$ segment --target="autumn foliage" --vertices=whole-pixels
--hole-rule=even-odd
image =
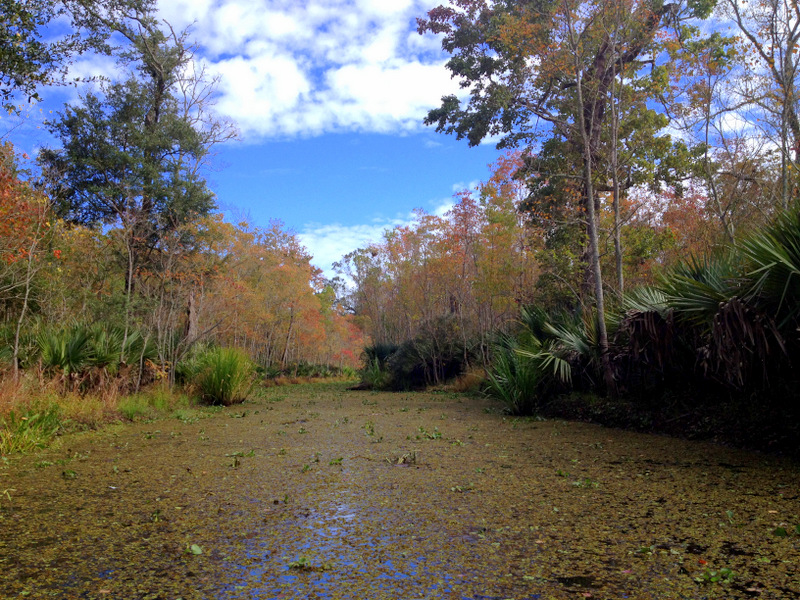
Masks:
[[[197,353],[197,349],[212,346],[241,348],[264,373],[296,372],[299,364],[327,365],[335,371],[357,367],[365,337],[338,301],[335,291],[323,278],[294,234],[275,221],[265,229],[225,222],[219,214],[201,217],[164,232],[134,272],[135,286],[132,297],[127,284],[126,235],[114,226],[105,230],[61,222],[51,212],[47,200],[19,178],[13,147],[0,147],[0,332],[3,342],[0,364],[11,370],[14,364],[32,372],[42,366],[42,353],[48,340],[63,340],[64,347],[74,344],[82,325],[98,324],[114,332],[117,350],[110,363],[102,363],[107,376],[91,375],[88,370],[98,363],[94,333],[81,346],[80,373],[71,375],[68,390],[84,391],[97,386],[117,385],[118,389],[132,390],[159,377],[173,382],[177,366]],[[130,351],[133,339],[141,340],[148,352]]]

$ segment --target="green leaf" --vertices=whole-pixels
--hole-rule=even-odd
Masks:
[[[778,527],[773,531],[773,535],[777,536],[778,537],[787,537],[788,534],[786,529],[783,527]]]
[[[189,553],[190,553],[194,555],[199,555],[203,554],[203,550],[200,546],[196,544],[192,544],[189,548]]]

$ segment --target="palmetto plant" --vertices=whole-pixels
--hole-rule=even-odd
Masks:
[[[740,246],[740,251],[745,264],[745,273],[749,283],[749,296],[765,309],[776,322],[779,328],[786,333],[788,329],[795,329],[797,323],[800,319],[800,211],[781,213],[771,224],[743,241]]]
[[[571,385],[576,374],[582,382],[587,381],[592,382],[599,363],[596,322],[591,314],[585,317],[564,312],[549,313],[539,308],[530,307],[522,310],[520,320],[523,327],[517,336],[502,335],[493,350],[493,360],[487,376],[486,393],[503,401],[509,411],[515,414],[525,414],[536,411],[556,391]]]
[[[36,336],[36,348],[41,367],[44,372],[60,379],[62,384],[72,389],[103,386],[120,376],[120,368],[123,364],[144,365],[146,361],[156,361],[157,352],[153,343],[145,339],[137,330],[129,331],[126,338],[123,328],[102,324],[96,324],[91,326],[76,325],[69,328],[59,329],[43,327]],[[139,373],[138,369],[128,371],[131,375]]]
[[[42,368],[47,372],[67,377],[73,376],[79,373],[90,364],[92,357],[91,337],[90,332],[86,327],[77,326],[70,329],[54,330],[44,329],[37,337],[37,342]]]
[[[706,260],[691,257],[688,261],[676,265],[663,280],[660,289],[665,296],[664,303],[675,311],[675,318],[701,328],[709,328],[720,306],[731,299],[745,292],[747,282],[740,276],[741,270],[733,257],[724,257]]]
[[[115,371],[118,366],[122,355],[123,343],[125,336],[124,329],[117,327],[108,327],[101,324],[96,324],[90,328],[92,355],[92,360],[93,366],[107,368],[111,371]]]
[[[596,316],[592,313],[574,314],[563,311],[548,313],[540,309],[527,308],[522,310],[521,319],[526,331],[522,336],[530,339],[529,347],[518,351],[534,359],[552,383],[571,384],[576,373],[582,379],[593,381],[600,362]]]
[[[533,356],[539,346],[527,346],[523,351],[518,340],[511,336],[501,336],[499,342],[494,346],[492,354],[493,358],[491,367],[488,371],[484,393],[498,399],[504,404],[508,412],[515,415],[530,414],[540,407],[540,386],[544,377],[544,371]]]
[[[701,365],[705,376],[737,389],[767,383],[769,371],[782,363],[786,355],[786,340],[794,337],[800,313],[800,217],[797,213],[783,213],[773,223],[747,238],[727,256],[707,261],[691,260],[678,266],[664,278],[661,288],[666,297],[666,304],[673,309],[675,320],[681,324],[680,337],[694,348],[697,364]]]
[[[106,368],[111,374],[116,373],[121,362],[128,364],[137,364],[143,361],[156,361],[158,357],[157,350],[151,340],[144,338],[140,331],[136,330],[127,331],[127,337],[124,328],[102,324],[95,324],[90,330],[92,352],[91,365],[101,368]]]

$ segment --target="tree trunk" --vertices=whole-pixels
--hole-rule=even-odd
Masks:
[[[30,295],[32,281],[34,273],[33,261],[38,243],[39,228],[37,226],[37,230],[29,250],[26,269],[23,305],[18,319],[16,325],[13,352],[12,360],[13,376],[15,382],[19,380],[19,346],[21,330],[27,311]]]
[[[590,246],[589,250],[590,266],[593,276],[594,291],[597,314],[597,325],[598,341],[604,378],[608,391],[614,391],[614,378],[610,360],[608,338],[605,320],[605,310],[602,272],[599,254],[599,240],[593,181],[593,153],[594,146],[591,135],[596,129],[596,103],[585,99],[583,84],[583,67],[580,61],[574,30],[570,29],[571,39],[576,58],[575,69],[578,105],[583,110],[576,120],[579,124],[580,137],[583,143],[583,171],[587,228]]]

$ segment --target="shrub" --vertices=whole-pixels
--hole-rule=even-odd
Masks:
[[[430,385],[438,385],[454,379],[464,372],[474,354],[473,347],[464,340],[457,320],[450,315],[433,319],[423,324],[417,336],[404,342],[381,360],[380,351],[386,352],[391,346],[377,346],[364,352],[369,359],[374,351],[374,358],[367,363],[368,369],[375,369],[375,359],[388,373],[388,379],[383,387],[397,390],[408,389],[420,389]]]
[[[378,358],[373,358],[358,372],[361,379],[360,388],[367,389],[383,389],[388,386],[390,379],[390,375],[385,367]]]
[[[253,387],[255,379],[255,367],[244,351],[234,348],[210,348],[192,359],[182,369],[183,374],[204,403],[230,405],[243,402],[247,397]]]

